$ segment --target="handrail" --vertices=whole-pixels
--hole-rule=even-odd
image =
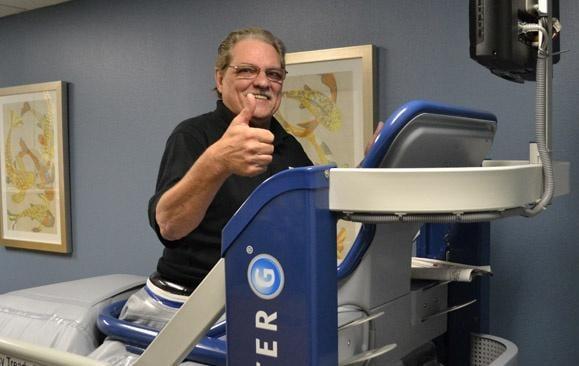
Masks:
[[[107,366],[106,364],[83,356],[63,351],[8,338],[0,338],[0,359],[11,360],[10,365],[24,364],[32,366],[48,365],[51,366]],[[27,363],[22,363],[17,361],[24,361]]]
[[[147,347],[160,332],[156,329],[143,325],[133,323],[118,319],[118,317],[126,301],[119,301],[105,307],[98,317],[97,322],[97,327],[105,334],[112,339],[118,340],[128,345],[142,349]],[[189,354],[186,358],[188,360],[206,363],[218,366],[226,364],[226,341],[217,338],[225,336],[225,322],[223,321],[213,326],[207,334]]]

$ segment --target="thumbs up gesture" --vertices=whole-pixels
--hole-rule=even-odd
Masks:
[[[268,166],[272,160],[274,135],[269,130],[251,127],[250,123],[256,107],[256,101],[253,94],[247,94],[244,107],[241,111],[232,121],[222,137],[212,147],[216,159],[229,173],[244,176],[253,176],[258,175],[266,171]]]

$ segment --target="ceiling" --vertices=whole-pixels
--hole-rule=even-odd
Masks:
[[[34,9],[53,5],[65,2],[71,0],[0,0],[0,17],[3,17],[23,12]]]

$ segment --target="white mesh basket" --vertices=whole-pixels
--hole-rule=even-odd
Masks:
[[[471,366],[517,366],[517,359],[518,349],[515,344],[505,339],[499,337],[483,334],[471,334]]]

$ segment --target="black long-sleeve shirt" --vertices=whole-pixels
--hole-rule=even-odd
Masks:
[[[156,206],[160,197],[183,177],[202,153],[222,136],[235,116],[219,99],[215,111],[181,122],[174,130],[168,139],[158,174],[155,195],[149,200],[149,222],[165,247],[162,257],[158,260],[157,270],[163,278],[181,285],[194,288],[200,283],[220,257],[221,239],[221,231],[232,216],[256,187],[270,176],[290,167],[308,166],[312,164],[296,139],[285,131],[276,120],[272,119],[270,129],[274,136],[274,146],[273,159],[266,172],[258,176],[248,177],[233,175],[228,178],[219,190],[198,227],[182,239],[170,242],[162,237],[155,216]]]

